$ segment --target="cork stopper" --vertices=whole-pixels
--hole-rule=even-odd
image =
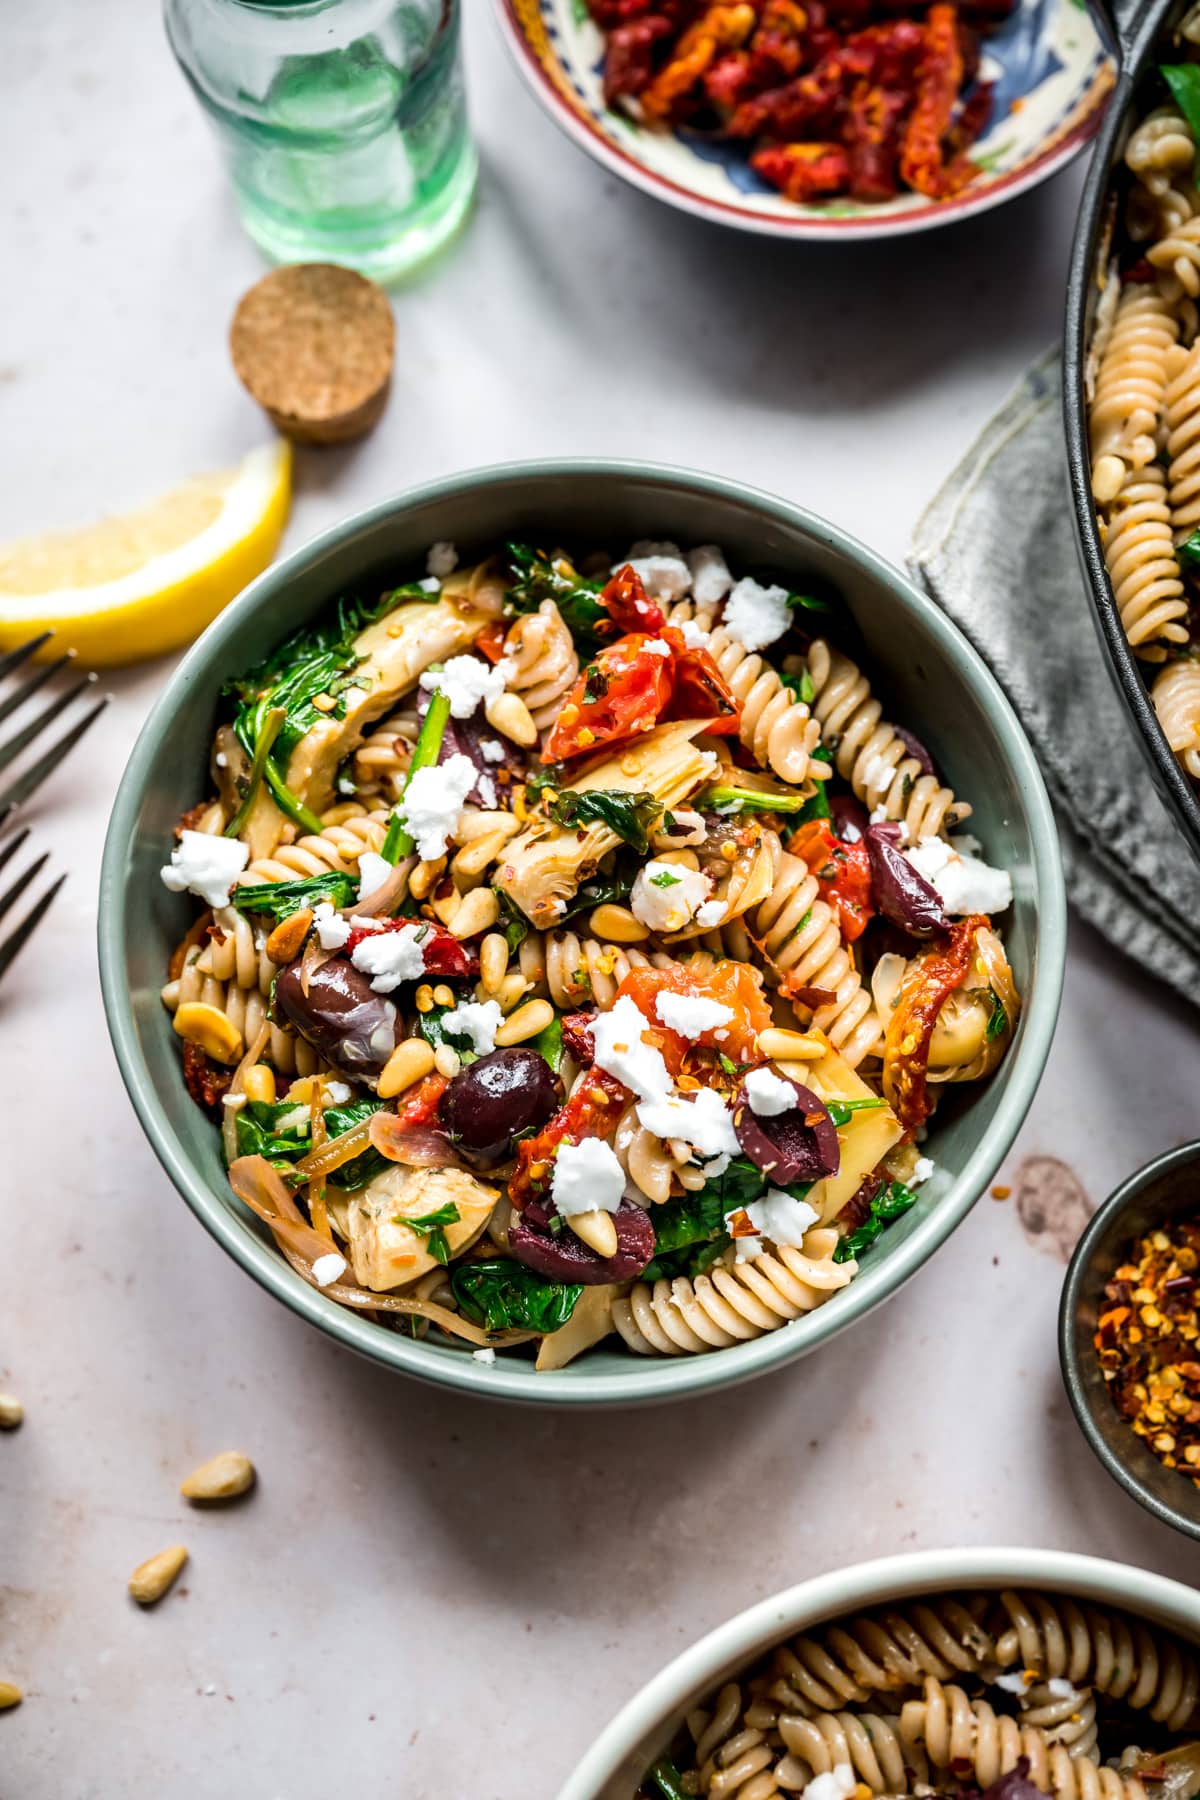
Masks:
[[[282,434],[298,442],[325,444],[345,442],[365,434],[377,423],[387,398],[394,354],[394,324],[390,301],[377,285],[354,272],[332,264],[315,263],[280,267],[267,274],[241,298],[229,329],[231,354],[237,376]]]

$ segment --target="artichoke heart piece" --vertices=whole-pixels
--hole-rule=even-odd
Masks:
[[[592,874],[603,855],[619,846],[621,839],[603,824],[594,821],[575,829],[544,823],[530,826],[507,845],[494,882],[536,927],[551,929],[582,881]],[[692,720],[663,723],[633,742],[622,745],[612,757],[571,777],[572,791],[609,790],[652,793],[665,809],[682,804],[710,776],[717,760],[711,751],[698,749],[692,740],[707,730],[708,720]]]
[[[818,1213],[823,1224],[834,1220],[862,1183],[903,1136],[902,1126],[887,1103],[852,1113],[846,1124],[838,1129],[840,1164],[837,1174],[819,1179],[806,1197]],[[809,1087],[821,1100],[874,1100],[879,1098],[830,1045],[818,1061],[778,1064],[782,1074]]]
[[[498,1192],[463,1170],[412,1168],[396,1165],[385,1170],[349,1199],[342,1216],[340,1206],[330,1206],[335,1218],[344,1219],[355,1281],[374,1292],[382,1292],[408,1285],[438,1265],[430,1250],[430,1232],[415,1230],[403,1223],[406,1216],[421,1220],[453,1207],[458,1216],[441,1226],[450,1259],[457,1257],[480,1236],[495,1205]]]

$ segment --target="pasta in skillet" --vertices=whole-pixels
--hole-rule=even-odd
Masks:
[[[968,817],[916,736],[887,721],[859,666],[824,636],[840,620],[837,600],[731,574],[719,549],[644,543],[589,576],[567,557],[513,544],[462,570],[452,546],[434,546],[427,576],[367,602],[343,600],[230,685],[210,764],[216,793],[182,820],[163,881],[204,905],[173,958],[166,988],[190,1091],[220,1122],[231,1184],[307,1282],[401,1330],[466,1344],[482,1357],[532,1344],[538,1368],[557,1368],[607,1337],[640,1357],[726,1349],[797,1322],[845,1287],[886,1225],[913,1205],[933,1166],[918,1143],[946,1085],[986,1079],[1010,1045],[1021,1003],[993,916],[1011,904],[1011,881],[951,829]]]
[[[645,1773],[637,1800],[772,1800],[773,1796],[810,1793],[811,1800],[870,1800],[873,1795],[990,1796],[990,1800],[1149,1800],[1154,1793],[1179,1800],[1200,1792],[1200,1674],[1195,1655],[1167,1633],[1063,1596],[1005,1591],[929,1597],[839,1619],[784,1643],[690,1714],[675,1740]]]
[[[1179,26],[1180,57],[1161,71],[1166,103],[1153,109],[1131,134],[1125,152],[1124,239],[1105,273],[1087,376],[1093,489],[1106,564],[1126,639],[1147,668],[1152,701],[1165,736],[1186,774],[1200,782],[1200,646],[1194,612],[1200,577],[1200,198],[1195,164],[1200,111],[1200,63],[1184,60],[1197,40],[1194,10]]]

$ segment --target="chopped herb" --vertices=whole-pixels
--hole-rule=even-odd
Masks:
[[[782,674],[780,678],[783,684],[795,698],[803,704],[810,705],[815,697],[815,688],[810,674],[806,668],[801,675]]]
[[[793,929],[790,934],[790,938],[796,938],[803,932],[810,922],[812,917],[812,908],[809,907]]]
[[[607,622],[608,616],[599,599],[600,584],[583,579],[565,558],[551,560],[545,553],[527,545],[511,542],[506,547],[509,564],[510,584],[506,592],[506,604],[511,613],[535,612],[545,598],[554,600],[578,648],[589,656],[602,642],[597,627]]]
[[[1193,139],[1200,142],[1200,66],[1188,63],[1183,65],[1166,65],[1160,67],[1160,71],[1176,104],[1184,116]]]
[[[732,1077],[736,1077],[738,1073],[738,1065],[722,1052],[718,1052],[718,1059],[720,1066],[725,1073]]]
[[[427,1238],[427,1248],[434,1260],[443,1266],[448,1265],[450,1253],[444,1229],[447,1225],[460,1222],[461,1218],[457,1205],[448,1201],[431,1213],[419,1216],[395,1215],[393,1222]]]
[[[229,903],[238,911],[270,918],[278,924],[300,909],[314,907],[321,901],[327,901],[336,908],[348,905],[356,898],[359,884],[356,879],[342,872],[330,871],[318,875],[285,882],[243,883],[232,890]]]
[[[451,1289],[465,1317],[491,1331],[517,1329],[549,1334],[567,1323],[583,1291],[582,1285],[553,1283],[514,1260],[496,1259],[457,1265],[451,1277]]]
[[[787,604],[793,611],[805,611],[823,614],[831,614],[838,610],[835,600],[830,596],[814,592],[789,594]]]
[[[887,1224],[907,1211],[916,1203],[918,1196],[901,1182],[893,1180],[871,1202],[870,1216],[865,1222],[840,1240],[834,1251],[834,1262],[842,1262],[858,1258],[875,1243]]]
[[[681,878],[666,870],[662,870],[649,878],[649,883],[659,889],[666,889],[674,885],[680,885]]]
[[[651,1783],[656,1786],[663,1800],[688,1800],[678,1768],[668,1757],[658,1759],[647,1771],[642,1786]]]
[[[661,810],[661,804],[652,793],[599,789],[578,792],[570,789],[558,793],[549,806],[550,817],[565,828],[594,821],[605,825],[639,854],[644,855],[648,848],[648,831]]]
[[[1001,1036],[1008,1029],[1009,1021],[1006,1009],[1003,1002],[993,987],[989,987],[992,1006],[986,1029],[985,1038],[987,1042],[991,1042]]]
[[[839,1128],[847,1124],[852,1115],[858,1111],[878,1109],[885,1105],[884,1099],[877,1097],[850,1100],[832,1099],[824,1102],[835,1126]]]
[[[588,664],[585,669],[585,682],[583,699],[586,704],[596,704],[607,695],[610,684],[608,676],[598,663],[594,662]]]

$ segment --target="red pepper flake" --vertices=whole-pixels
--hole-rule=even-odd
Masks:
[[[1197,1309],[1197,1271],[1200,1266],[1200,1218],[1169,1221],[1138,1238],[1104,1290],[1109,1305],[1100,1313],[1093,1341],[1101,1370],[1119,1414],[1165,1465],[1200,1486],[1200,1316]]]

